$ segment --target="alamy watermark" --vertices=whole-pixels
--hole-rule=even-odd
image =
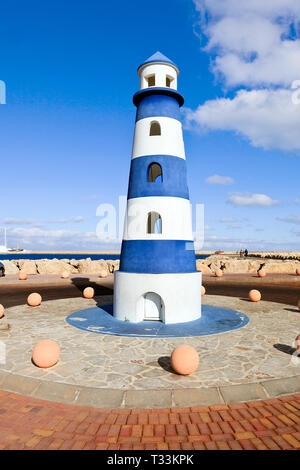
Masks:
[[[6,104],[6,85],[4,81],[0,80],[0,104]]]
[[[195,250],[199,250],[203,248],[204,240],[204,204],[189,205],[189,207],[179,206],[157,206],[152,210],[146,198],[144,203],[139,197],[137,202],[132,198],[127,206],[127,196],[119,196],[118,207],[116,208],[113,204],[107,203],[100,204],[97,208],[96,215],[100,220],[97,225],[96,232],[97,238],[102,241],[109,242],[120,242],[124,239],[131,239],[148,238],[148,234],[153,238],[161,238],[158,236],[167,234],[169,238],[189,240],[194,240],[186,243],[186,249]],[[195,231],[191,235],[192,219],[195,221]]]

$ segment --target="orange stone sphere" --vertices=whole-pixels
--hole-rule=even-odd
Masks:
[[[41,304],[42,298],[40,294],[36,293],[33,293],[29,295],[27,301],[28,305],[34,307],[39,306]]]
[[[218,277],[222,277],[223,275],[223,273],[221,269],[217,269],[215,273],[215,276]]]
[[[106,278],[107,276],[107,272],[106,271],[102,271],[99,273],[99,277],[102,278]]]
[[[254,290],[249,291],[249,295],[248,296],[250,301],[255,302],[257,302],[261,300],[261,294],[258,290],[252,289]]]
[[[67,271],[63,271],[61,275],[61,278],[64,279],[68,279],[69,277],[69,272]]]
[[[296,275],[299,276],[300,276],[300,268],[297,268],[296,271]]]
[[[204,286],[201,287],[201,292],[202,296],[204,296],[206,292],[206,290]]]
[[[196,350],[191,346],[184,344],[175,348],[171,356],[171,364],[174,371],[181,375],[187,375],[191,374],[196,371],[199,365],[199,356]]]
[[[27,280],[27,274],[23,272],[20,272],[18,278],[19,276],[19,280]]]
[[[51,340],[45,340],[38,343],[34,348],[32,354],[32,359],[35,365],[41,368],[46,368],[54,366],[58,362],[60,355],[60,349],[57,343]]]
[[[1,303],[0,306],[0,317],[1,319],[4,315],[5,310],[3,305]]]
[[[85,288],[83,292],[83,296],[88,299],[92,299],[94,297],[95,293],[93,288],[92,287],[89,287]]]
[[[266,274],[265,270],[261,269],[258,271],[258,276],[262,278],[266,276]]]

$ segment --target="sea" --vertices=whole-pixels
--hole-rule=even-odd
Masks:
[[[120,259],[120,253],[116,253],[112,254],[108,253],[102,253],[98,254],[92,253],[91,254],[87,253],[49,253],[8,253],[6,254],[0,254],[0,260],[27,260],[25,259],[32,260],[49,259],[47,260],[56,259],[74,259],[78,260],[83,259],[90,258],[93,260],[116,260]],[[196,259],[204,259],[209,255],[202,255],[196,254]]]

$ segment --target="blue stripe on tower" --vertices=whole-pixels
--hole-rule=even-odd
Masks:
[[[154,196],[160,196],[177,197],[189,199],[189,193],[187,183],[186,161],[183,159],[178,157],[167,155],[152,155],[134,158],[131,162],[128,193],[128,199],[134,198]],[[148,180],[150,164],[156,163],[160,165],[162,170],[162,179],[151,183]]]
[[[133,103],[137,106],[136,121],[138,121],[145,118],[158,116],[163,117],[169,117],[181,121],[180,107],[184,101],[182,96],[177,91],[163,88],[147,88],[149,89],[142,90],[136,93],[133,98]]]
[[[189,249],[187,247],[191,248],[193,242],[181,240],[123,240],[121,250],[120,271],[124,272],[157,274],[170,273],[183,273],[196,272],[196,261],[194,249]]]

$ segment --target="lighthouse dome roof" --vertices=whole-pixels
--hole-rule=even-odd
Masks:
[[[168,64],[172,66],[179,72],[179,70],[176,64],[171,60],[163,54],[161,52],[157,51],[156,53],[151,56],[144,62],[138,67],[138,71],[143,67],[149,64],[154,63],[161,63]]]

